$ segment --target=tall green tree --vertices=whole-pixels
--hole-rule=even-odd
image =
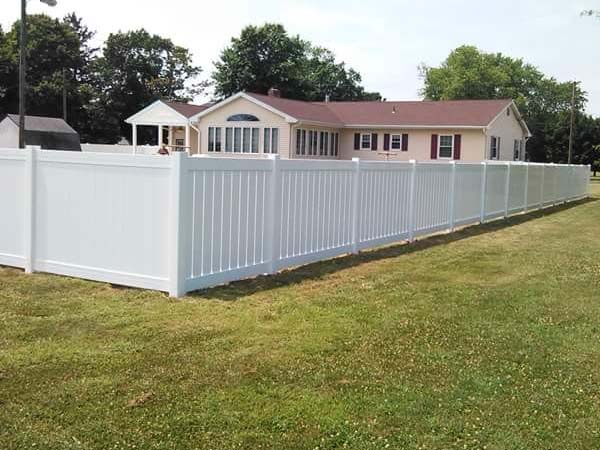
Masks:
[[[566,149],[559,152],[556,148],[556,130],[562,126],[564,119],[570,112],[573,86],[571,82],[561,83],[551,77],[547,77],[535,67],[519,59],[512,58],[499,53],[485,53],[472,46],[463,46],[452,51],[446,60],[438,67],[421,66],[420,71],[424,81],[422,95],[430,100],[513,98],[522,113],[533,135],[527,144],[528,156],[532,161],[548,161],[561,162],[566,161]],[[582,116],[586,102],[586,93],[577,84],[575,96],[575,108],[578,116]]]
[[[316,101],[324,99],[326,95],[330,95],[331,99],[352,100],[381,97],[378,93],[369,93],[362,87],[360,74],[343,63],[337,62],[333,53],[321,47],[317,47],[297,36],[290,36],[281,24],[268,23],[261,26],[249,26],[243,29],[239,37],[232,38],[230,45],[222,51],[219,60],[215,62],[215,70],[212,76],[217,97],[225,97],[240,91],[266,93],[270,87],[278,87],[284,96],[289,98]]]
[[[80,38],[70,24],[65,21],[51,18],[45,15],[30,15],[28,19],[28,37],[27,46],[28,60],[27,83],[27,110],[29,114],[62,117],[63,69],[71,71],[84,65],[80,51],[81,43]],[[0,95],[0,111],[7,113],[15,113],[18,109],[19,38],[20,22],[18,20],[0,41],[0,76],[2,88]],[[76,86],[72,86],[69,92],[69,98],[77,98]]]
[[[150,34],[145,29],[123,33],[110,34],[102,50],[102,55],[93,64],[93,84],[97,89],[97,101],[93,106],[95,113],[101,117],[111,116],[118,120],[120,129],[119,134],[111,133],[100,137],[102,142],[116,142],[120,136],[130,136],[130,128],[123,120],[158,98],[181,101],[187,101],[203,91],[205,84],[196,80],[202,69],[192,63],[192,56],[188,50],[175,44],[169,39]],[[140,134],[140,141],[150,140],[155,132],[146,130],[146,134]]]

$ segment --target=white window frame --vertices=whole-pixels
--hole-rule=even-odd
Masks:
[[[500,155],[499,138],[500,137],[495,136],[491,136],[490,139],[490,160],[499,160]],[[491,144],[494,143],[494,145]],[[494,155],[495,152],[495,157]]]
[[[372,146],[372,134],[370,133],[361,133],[360,136],[361,137],[360,144],[360,149],[363,150],[371,150]],[[365,144],[365,137],[368,137],[368,144],[366,147]]]
[[[392,134],[390,137],[390,149],[393,151],[401,151],[402,149],[402,134]],[[397,143],[398,147],[394,147],[394,138],[397,138],[398,142]]]
[[[521,154],[520,149],[521,141],[520,139],[516,139],[514,140],[513,155],[513,160],[515,161],[519,161],[521,158]]]
[[[438,146],[437,153],[438,159],[444,159],[449,160],[453,159],[454,155],[455,147],[455,139],[454,135],[439,135],[438,142]],[[445,138],[448,137],[451,139],[451,152],[450,156],[441,156],[442,140],[442,138]],[[443,146],[446,147],[448,146]]]

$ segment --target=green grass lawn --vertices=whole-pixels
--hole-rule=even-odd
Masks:
[[[436,236],[409,246],[397,246],[305,267],[268,278],[244,281],[172,301],[164,294],[42,274],[26,275],[16,269],[0,268],[0,449],[344,449],[598,449],[600,440],[600,201],[590,201],[467,229],[453,235]],[[600,196],[599,179],[593,189]]]

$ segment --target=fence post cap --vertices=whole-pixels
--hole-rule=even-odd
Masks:
[[[359,162],[360,160],[360,158],[358,157],[353,157],[352,160],[354,162]]]
[[[269,154],[268,157],[268,159],[272,160],[276,160],[280,159],[280,155],[278,154]]]
[[[418,162],[414,159],[410,159],[409,162],[411,164],[415,164]]]

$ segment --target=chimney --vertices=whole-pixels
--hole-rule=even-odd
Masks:
[[[279,89],[272,87],[268,90],[268,96],[270,97],[274,97],[281,98],[281,92]]]

